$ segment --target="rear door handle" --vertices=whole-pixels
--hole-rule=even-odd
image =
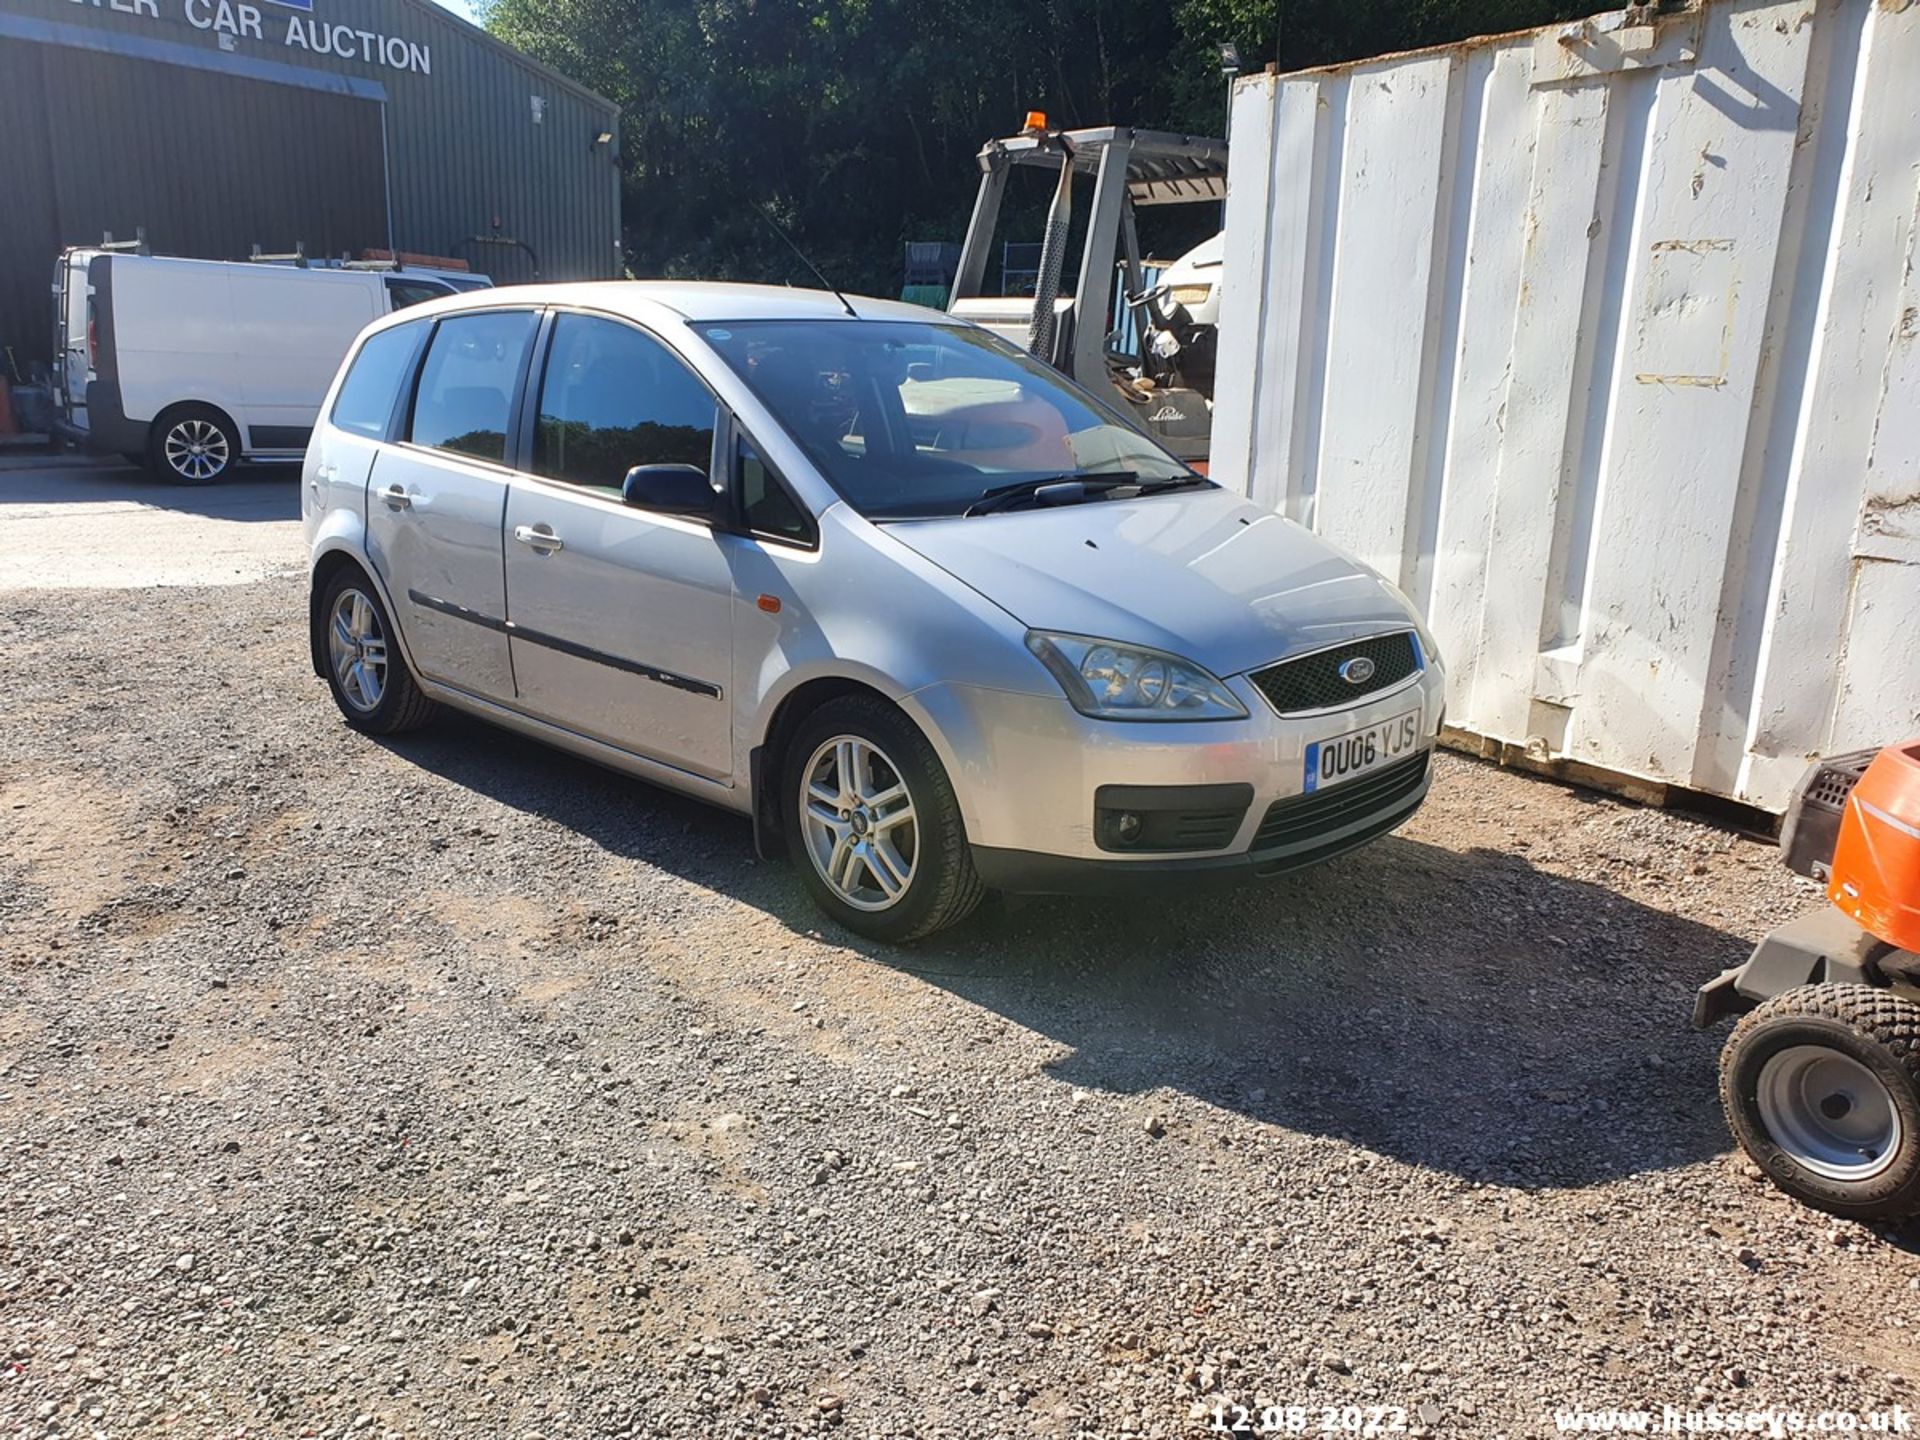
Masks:
[[[546,525],[535,526],[519,525],[513,532],[515,540],[543,553],[551,554],[564,548],[563,541]]]
[[[412,498],[401,484],[396,483],[381,492],[381,498],[388,507],[395,510],[404,510],[412,507]]]

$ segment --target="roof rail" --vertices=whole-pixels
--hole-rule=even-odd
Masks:
[[[144,256],[151,256],[151,251],[144,226],[138,226],[135,232],[135,238],[130,241],[116,241],[111,231],[104,231],[100,250],[117,253],[128,253]]]
[[[292,263],[301,268],[307,268],[309,264],[304,241],[297,241],[294,251],[287,253],[266,253],[256,241],[248,258],[251,263]]]

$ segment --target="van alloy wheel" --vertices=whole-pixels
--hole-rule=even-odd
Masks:
[[[168,429],[163,440],[163,451],[167,465],[183,478],[197,482],[209,481],[221,474],[231,462],[231,451],[227,437],[218,424],[204,418],[192,416],[175,421]]]
[[[378,610],[366,594],[351,587],[339,593],[328,621],[328,654],[342,695],[348,703],[363,714],[377,709],[385,692],[388,661],[387,641],[381,626]]]
[[[864,738],[842,735],[822,742],[802,771],[801,816],[805,849],[818,873],[844,902],[865,912],[884,911],[897,903],[912,884],[918,863],[918,827],[915,807],[899,769],[880,748]]]

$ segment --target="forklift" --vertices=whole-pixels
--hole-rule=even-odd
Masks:
[[[1032,112],[1019,136],[989,141],[979,154],[980,185],[947,310],[1028,349],[1104,399],[1182,460],[1205,464],[1211,432],[1214,326],[1195,319],[1195,310],[1168,285],[1149,286],[1144,279],[1136,221],[1138,206],[1223,202],[1226,194],[1226,141],[1114,126],[1075,130],[1050,130],[1044,113]],[[1016,166],[1037,168],[1057,176],[1032,296],[985,296],[982,292],[1008,176]],[[1090,177],[1093,189],[1074,289],[1061,294],[1073,212],[1072,191],[1076,177]],[[1115,279],[1123,279],[1123,295],[1139,339],[1138,354],[1118,347],[1119,330],[1112,329]],[[1211,263],[1217,287],[1218,258]]]
[[[1828,906],[1768,934],[1743,964],[1725,971],[1697,992],[1692,1023],[1698,1030],[1744,1012],[1722,1051],[1719,1076],[1723,1108],[1731,1131],[1751,1159],[1778,1187],[1810,1206],[1857,1221],[1898,1222],[1920,1215],[1920,740],[1816,762],[1796,789],[1782,831],[1783,860],[1791,870],[1827,883]]]

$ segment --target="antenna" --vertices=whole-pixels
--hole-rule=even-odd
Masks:
[[[845,296],[809,258],[774,217],[769,206],[762,204],[756,208],[763,220],[817,279],[823,288],[833,293],[849,317],[860,318]]]

